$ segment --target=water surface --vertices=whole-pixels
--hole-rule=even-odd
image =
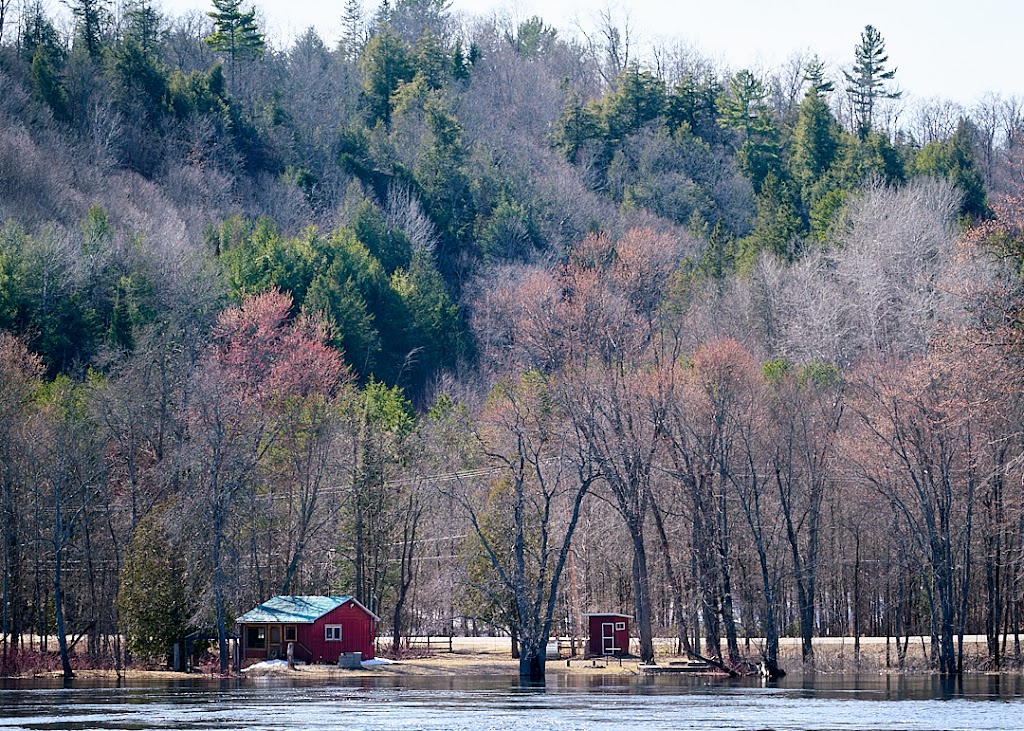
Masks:
[[[466,677],[353,678],[347,681],[293,678],[149,680],[133,681],[123,685],[86,680],[70,682],[0,681],[0,731],[15,729],[210,729],[225,730],[328,729],[489,731],[493,729],[594,731],[633,728],[655,731],[684,729],[762,731],[770,730],[997,730],[1024,729],[1024,680],[1019,676],[970,676],[958,681],[929,676],[867,676],[845,675],[790,676],[775,684],[687,677],[570,676],[551,673],[544,689],[520,689],[516,678]]]

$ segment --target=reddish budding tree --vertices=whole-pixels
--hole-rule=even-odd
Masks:
[[[727,660],[729,666],[737,666],[740,660],[734,609],[733,582],[730,563],[731,537],[729,495],[737,480],[746,479],[746,468],[734,464],[741,456],[744,435],[739,428],[745,421],[738,410],[753,408],[755,366],[750,354],[734,339],[711,342],[698,349],[688,370],[682,378],[684,385],[671,410],[670,455],[679,478],[689,487],[693,524],[692,548],[709,659]],[[724,630],[728,656],[722,654],[721,639]],[[746,416],[755,416],[748,409]]]
[[[228,522],[233,504],[240,493],[253,486],[254,477],[287,421],[295,412],[288,407],[304,399],[332,395],[348,375],[341,355],[326,345],[327,329],[318,318],[304,315],[292,319],[292,297],[274,290],[248,298],[238,307],[227,310],[219,317],[212,343],[196,376],[197,400],[192,420],[197,478],[204,489],[210,522],[214,604],[222,672],[228,668],[224,556]]]
[[[588,237],[570,254],[570,260],[561,271],[563,328],[580,345],[575,358],[562,368],[563,399],[570,421],[583,437],[597,463],[604,482],[628,532],[632,549],[632,581],[641,660],[648,663],[654,659],[652,603],[645,530],[654,495],[655,467],[661,452],[667,410],[673,399],[673,367],[678,351],[662,325],[657,311],[678,257],[679,242],[646,229],[630,231],[618,243],[604,237]]]
[[[491,368],[534,369],[545,375],[550,393],[564,411],[569,427],[583,442],[628,531],[633,554],[632,580],[641,659],[646,663],[653,659],[652,603],[644,532],[651,504],[653,472],[660,448],[665,408],[671,397],[671,373],[676,351],[663,330],[657,310],[679,255],[680,242],[647,229],[638,229],[615,241],[605,236],[590,236],[570,250],[567,261],[555,271],[532,270],[510,281],[498,282],[486,296],[475,323]]]
[[[210,362],[233,378],[241,399],[267,405],[273,400],[293,396],[305,396],[311,393],[332,393],[342,382],[346,369],[342,355],[326,345],[329,335],[328,328],[320,318],[303,313],[292,318],[293,302],[291,296],[278,290],[271,290],[248,298],[239,307],[226,310],[218,319]]]
[[[932,631],[932,659],[939,672],[951,674],[962,672],[963,636],[970,599],[972,535],[979,495],[990,490],[993,480],[999,479],[1005,458],[990,446],[1001,437],[991,430],[1005,401],[1006,370],[991,355],[975,347],[977,333],[951,332],[932,346],[931,352],[910,362],[866,364],[855,374],[851,404],[860,425],[850,441],[856,451],[850,452],[860,477],[869,481],[892,506],[928,569],[926,586]]]

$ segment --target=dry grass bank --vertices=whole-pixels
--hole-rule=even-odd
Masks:
[[[342,678],[384,676],[509,676],[518,674],[518,661],[512,658],[509,638],[455,637],[452,641],[452,652],[433,650],[442,646],[447,650],[448,638],[432,640],[430,653],[421,649],[392,663],[353,670],[344,670],[332,665],[301,665],[294,671],[283,668],[260,669],[244,674],[248,677],[272,675],[318,678]],[[815,670],[819,672],[922,673],[929,672],[929,637],[911,637],[902,668],[898,664],[895,644],[883,637],[861,637],[858,657],[853,638],[814,638]],[[548,660],[548,673],[589,674],[638,674],[638,659],[589,660],[564,658]],[[986,671],[986,646],[984,636],[965,637],[965,671]],[[788,673],[803,671],[799,638],[783,638],[780,643],[780,664]],[[186,675],[157,669],[132,668],[122,672],[121,676],[129,679],[148,678],[183,679]],[[658,664],[684,659],[676,654],[673,639],[657,639],[655,646]],[[117,678],[118,674],[112,669],[88,669],[80,665],[74,670],[79,678]],[[754,662],[758,661],[763,641],[752,639],[740,642],[741,653]],[[20,673],[21,677],[60,677],[59,668],[47,666]],[[1020,665],[1013,665],[1014,643],[1012,637],[1006,645],[1007,661],[1003,665],[1003,671],[1015,671]],[[208,670],[191,676],[212,675]]]

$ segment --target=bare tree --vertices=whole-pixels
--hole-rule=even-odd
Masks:
[[[965,118],[966,112],[962,106],[948,99],[932,98],[918,103],[912,110],[912,119],[909,127],[914,138],[919,144],[924,145],[934,142],[943,142],[952,137],[961,119]]]
[[[929,570],[926,586],[933,635],[932,658],[941,673],[956,674],[962,671],[962,636],[970,584],[972,537],[978,491],[990,476],[978,456],[978,419],[989,397],[986,388],[974,378],[982,375],[990,384],[997,373],[976,359],[963,363],[964,352],[936,353],[908,364],[864,366],[855,384],[855,410],[862,428],[852,454],[857,476],[869,481],[893,505]]]
[[[310,544],[332,519],[332,511],[322,509],[321,493],[335,475],[333,455],[337,440],[338,420],[335,413],[336,404],[332,400],[318,396],[310,399],[299,407],[303,415],[287,420],[282,430],[280,441],[282,449],[278,453],[283,459],[283,477],[286,487],[282,502],[285,527],[285,568],[280,581],[280,594],[291,594],[297,582],[297,575],[304,561]]]
[[[612,87],[620,74],[630,65],[632,48],[634,41],[634,24],[627,10],[620,24],[617,19],[615,9],[608,5],[599,10],[596,18],[597,28],[588,33],[577,20],[576,27],[583,37],[587,48],[603,80],[606,87]]]
[[[13,0],[0,0],[0,44],[2,46],[4,30],[7,24],[9,12],[13,5]]]
[[[31,443],[29,426],[31,409],[29,396],[43,373],[41,358],[30,353],[21,341],[6,333],[0,333],[0,533],[2,557],[2,624],[0,628],[2,643],[2,666],[7,669],[19,649],[22,631],[28,625],[26,588],[27,578],[23,563],[27,559],[24,549],[27,527],[24,513],[26,505],[30,504],[27,453],[27,446]]]
[[[566,565],[582,504],[598,476],[585,441],[561,411],[543,378],[528,374],[522,377],[513,376],[499,384],[493,393],[477,437],[483,458],[497,469],[498,483],[459,481],[454,497],[466,512],[484,552],[498,578],[497,587],[479,586],[500,609],[506,607],[504,597],[511,597],[512,606],[505,610],[506,620],[518,636],[521,646],[518,671],[523,682],[543,683],[546,654],[562,573]],[[493,535],[481,517],[487,503],[493,510],[496,490],[501,510],[507,511],[509,535]],[[566,500],[571,505],[568,515],[563,516],[561,508]],[[501,546],[510,545],[510,554]]]
[[[97,497],[104,478],[104,470],[97,430],[87,417],[82,389],[65,380],[57,383],[51,394],[51,399],[36,421],[33,459],[36,471],[36,489],[45,492],[44,504],[52,513],[48,535],[53,569],[52,582],[57,638],[64,678],[73,677],[68,639],[67,602],[65,576],[67,554],[76,543],[88,509]]]
[[[778,492],[796,585],[802,656],[805,663],[813,663],[813,637],[815,624],[822,517],[828,491],[833,482],[833,465],[844,406],[842,383],[837,370],[820,361],[793,372],[778,373],[771,404],[773,427],[770,433],[772,445],[769,467]]]

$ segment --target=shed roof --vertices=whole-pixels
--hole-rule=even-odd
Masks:
[[[592,617],[613,617],[631,619],[633,618],[632,615],[610,612],[593,612],[589,613],[584,613],[582,616],[587,618]]]
[[[358,605],[374,619],[380,619],[351,596],[275,596],[239,617],[236,621],[240,624],[283,623],[311,623],[340,606],[350,601]]]

